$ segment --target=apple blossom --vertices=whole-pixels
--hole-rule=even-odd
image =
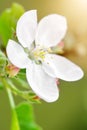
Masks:
[[[17,22],[16,33],[19,43],[16,42],[12,40],[9,40],[7,46],[7,55],[11,63],[21,69],[26,68],[26,75],[28,82],[33,90],[39,97],[48,102],[53,102],[57,100],[59,96],[59,92],[58,87],[56,83],[56,78],[61,79],[67,81],[75,81],[81,79],[83,76],[83,72],[80,67],[76,65],[64,57],[51,53],[51,47],[53,47],[60,43],[61,41],[64,37],[66,33],[67,29],[67,25],[66,18],[63,16],[56,14],[52,14],[45,17],[37,24],[37,15],[36,10],[32,10],[24,13]]]

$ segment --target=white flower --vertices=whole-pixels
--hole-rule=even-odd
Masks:
[[[33,90],[39,97],[48,102],[52,102],[57,100],[59,96],[59,91],[56,82],[56,78],[59,78],[66,81],[74,81],[78,80],[83,77],[83,72],[80,67],[79,67],[67,59],[61,56],[49,53],[50,52],[50,48],[57,45],[63,38],[65,34],[67,29],[67,25],[65,17],[56,14],[52,14],[45,17],[40,21],[38,25],[37,24],[37,15],[36,10],[32,10],[23,14],[20,18],[17,23],[16,33],[20,44],[16,43],[15,41],[11,40],[8,41],[7,50],[7,54],[9,59],[11,63],[20,68],[26,68],[26,76],[28,81],[30,85]]]

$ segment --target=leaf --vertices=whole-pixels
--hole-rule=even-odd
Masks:
[[[23,103],[19,105],[18,105],[15,109],[16,114],[15,112],[13,116],[15,117],[11,119],[14,119],[11,121],[13,121],[12,125],[12,129],[10,130],[41,130],[41,128],[35,123],[34,118],[32,105],[27,103]]]
[[[24,12],[24,8],[20,5],[16,3],[13,3],[11,8],[6,9],[1,15],[0,18],[0,36],[2,40],[3,44],[3,45],[1,46],[6,47],[8,39],[12,38],[12,40],[15,36],[15,32],[16,24],[19,18]]]
[[[19,124],[16,111],[14,110],[16,109],[13,109],[12,114],[12,119],[11,130],[20,130]]]

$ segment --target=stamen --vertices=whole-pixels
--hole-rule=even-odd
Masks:
[[[49,52],[47,51],[51,51],[50,47],[49,49],[48,49],[34,48],[30,50],[28,48],[24,48],[24,50],[28,55],[28,56],[31,60],[35,61],[36,64],[41,64],[42,62],[43,60],[44,62],[45,55]],[[49,64],[49,63],[48,62],[48,64]]]

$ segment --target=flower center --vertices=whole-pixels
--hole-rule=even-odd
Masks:
[[[48,50],[40,49],[34,49],[32,53],[35,61],[37,65],[38,64],[41,64],[43,61],[45,57],[45,54],[49,53],[46,51]]]
[[[47,50],[43,49],[35,48],[29,51],[26,47],[25,51],[28,55],[28,56],[31,60],[35,61],[36,64],[41,64],[45,57],[45,53],[46,54],[49,52]]]

